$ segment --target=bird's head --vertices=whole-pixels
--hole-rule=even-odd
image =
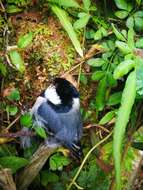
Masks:
[[[70,104],[72,103],[74,99],[79,99],[79,93],[75,87],[73,86],[74,85],[65,79],[63,78],[55,78],[50,86],[46,89],[44,94],[45,98],[46,98],[52,103],[56,105],[63,104],[65,105]]]

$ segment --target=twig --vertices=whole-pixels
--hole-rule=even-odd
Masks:
[[[95,53],[91,52],[89,55],[90,49],[85,56],[85,57],[81,59],[76,61],[76,65],[74,66],[69,70],[62,75],[62,77],[63,77],[75,70],[77,68],[86,61],[92,57],[99,54],[103,52],[103,50],[101,50]],[[92,47],[91,48],[92,50]]]
[[[21,115],[18,115],[15,120],[14,120],[6,127],[5,131],[8,131],[19,119]]]
[[[2,189],[5,190],[16,190],[16,186],[13,180],[12,174],[11,170],[6,168],[7,169],[4,169],[0,170],[0,187],[4,188]]]
[[[28,188],[31,183],[38,174],[51,154],[52,154],[56,151],[57,147],[49,147],[45,144],[41,146],[40,146],[36,152],[33,156],[30,162],[19,174],[16,181],[17,181],[17,184],[18,190],[24,190]]]
[[[86,155],[81,164],[76,174],[70,184],[68,185],[67,190],[70,190],[72,186],[75,182],[81,171],[86,161],[92,152],[100,145],[104,142],[110,137],[111,137],[112,133],[112,131],[110,134],[106,136],[106,137],[96,144],[95,143],[95,147],[94,145]]]
[[[15,133],[2,133],[0,134],[0,138],[15,138],[25,136],[34,136],[36,135],[32,132],[28,131],[19,131]]]
[[[5,8],[1,0],[0,1],[0,5],[3,11],[5,12]]]

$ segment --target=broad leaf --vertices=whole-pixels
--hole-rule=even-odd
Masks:
[[[100,125],[104,125],[112,120],[115,115],[115,111],[111,111],[107,113],[106,113],[99,122]]]
[[[59,176],[54,173],[47,170],[45,170],[41,172],[41,183],[43,186],[47,186],[49,182],[50,183],[55,183],[59,181]]]
[[[126,24],[126,26],[129,28],[133,28],[134,26],[134,20],[133,16],[131,16],[127,19]]]
[[[20,48],[24,48],[31,44],[31,43],[33,39],[33,34],[34,33],[30,32],[26,34],[25,35],[20,37],[18,41],[18,47]]]
[[[37,126],[34,127],[34,128],[37,134],[41,137],[45,139],[47,138],[47,136],[44,128]]]
[[[10,58],[12,63],[16,68],[16,69],[22,73],[24,72],[25,68],[24,62],[21,56],[18,51],[14,50],[10,51],[9,55],[10,53]]]
[[[83,2],[84,9],[87,11],[89,11],[89,9],[91,5],[91,0],[82,0]]]
[[[125,10],[120,10],[122,11],[116,11],[115,14],[118,18],[123,19],[127,17],[129,13],[129,12]]]
[[[102,66],[105,62],[102,58],[92,58],[88,60],[87,63],[89,65],[93,67],[98,67]]]
[[[28,128],[32,126],[32,115],[30,113],[26,113],[20,117],[20,122],[21,126],[28,127]]]
[[[116,69],[114,71],[113,77],[116,79],[118,79],[122,77],[128,73],[129,71],[135,67],[135,61],[131,60],[126,60],[122,62],[116,67]]]
[[[136,44],[135,44],[137,48],[142,48],[143,50],[143,37],[139,38],[136,42]]]
[[[7,10],[6,8],[7,13],[17,13],[22,11],[23,10],[14,5],[9,5],[8,3]]]
[[[9,100],[14,101],[19,101],[20,99],[20,94],[18,89],[13,89],[7,97]]]
[[[0,73],[4,76],[6,76],[7,72],[7,68],[6,65],[0,62]]]
[[[131,11],[132,9],[133,8],[131,3],[129,2],[131,1],[125,0],[114,0],[116,5],[119,9],[128,10],[126,11]]]
[[[127,54],[132,53],[132,49],[124,42],[118,41],[115,42],[116,45],[123,54]]]
[[[122,92],[117,92],[112,94],[111,94],[107,102],[107,105],[110,106],[116,105],[120,103],[121,102]]]
[[[105,72],[103,71],[97,71],[93,73],[91,77],[91,78],[93,81],[97,81],[104,77],[105,76]]]
[[[90,15],[88,14],[84,15],[86,16],[81,17],[77,20],[75,21],[74,26],[75,29],[79,29],[84,28],[87,24],[90,18]]]
[[[7,105],[6,107],[6,111],[10,114],[9,115],[13,116],[17,114],[18,110],[17,106],[9,105]]]
[[[10,168],[14,174],[18,169],[19,169],[27,165],[28,164],[28,160],[25,159],[20,157],[14,156],[4,156],[6,157],[1,157],[0,160],[0,165],[4,168]]]
[[[70,160],[66,157],[58,154],[54,154],[54,155],[50,157],[50,169],[53,170],[63,169],[63,166],[67,166],[70,162]]]

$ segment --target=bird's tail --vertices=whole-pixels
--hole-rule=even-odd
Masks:
[[[30,147],[32,143],[32,139],[31,138],[33,137],[29,136],[25,135],[26,136],[21,136],[20,139],[20,144],[22,148],[29,148]],[[30,131],[31,133],[31,129],[27,128],[28,127],[23,127],[21,131],[26,134],[27,132],[27,135]]]
[[[74,143],[70,144],[69,148],[71,151],[73,156],[79,160],[82,160],[80,159],[84,156],[83,155],[81,144],[80,142],[72,142]]]

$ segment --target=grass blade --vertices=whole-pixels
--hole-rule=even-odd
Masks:
[[[113,147],[113,153],[115,165],[116,185],[116,190],[121,190],[121,161],[122,143],[125,132],[126,127],[129,120],[130,115],[132,107],[134,103],[136,94],[136,75],[135,71],[134,71],[129,74],[127,79],[126,82],[125,87],[122,94],[121,105],[118,112],[117,116],[114,130]]]
[[[82,51],[80,43],[78,39],[71,23],[65,11],[62,9],[54,5],[52,7],[53,12],[56,14],[60,21],[62,25],[68,34],[76,50],[81,57],[83,57],[83,51]]]

